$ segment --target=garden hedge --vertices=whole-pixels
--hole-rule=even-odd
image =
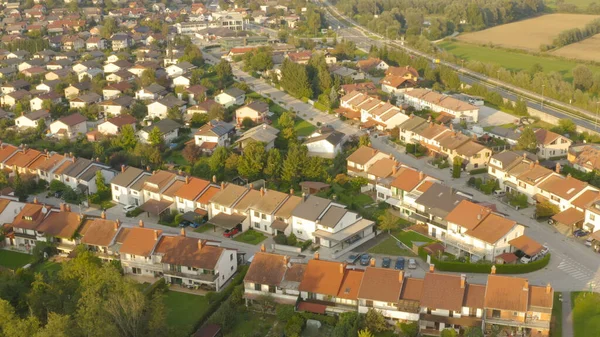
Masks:
[[[454,261],[441,261],[431,256],[431,263],[435,265],[435,269],[441,271],[475,273],[481,273],[490,274],[492,265],[496,265],[496,274],[522,274],[540,270],[547,266],[550,260],[550,253],[549,253],[540,259],[526,264],[503,264],[481,263],[469,263]],[[424,261],[427,261],[427,253],[420,246],[418,254]]]
[[[474,169],[470,171],[469,172],[470,175],[473,175],[486,173],[488,172],[488,168],[477,168],[479,169]]]

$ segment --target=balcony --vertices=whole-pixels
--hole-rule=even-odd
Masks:
[[[461,240],[454,235],[461,235],[459,234],[452,234],[448,233],[445,237],[444,242],[463,251],[479,256],[484,257],[486,253],[485,249],[473,246]]]
[[[121,260],[122,264],[129,267],[135,268],[139,268],[148,270],[156,272],[163,272],[163,269],[161,264],[156,264],[149,260],[149,261],[128,260],[124,259],[125,260]]]
[[[193,274],[183,273],[178,271],[174,271],[166,269],[164,272],[165,275],[173,276],[182,278],[186,278],[196,280],[207,282],[215,282],[215,280],[219,277],[219,273],[214,274]]]
[[[493,324],[497,325],[523,328],[544,329],[550,329],[550,321],[545,321],[534,319],[530,317],[526,317],[525,321],[520,321],[508,319],[490,317],[485,319],[485,324]]]

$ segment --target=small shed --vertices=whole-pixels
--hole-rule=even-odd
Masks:
[[[305,181],[300,183],[301,188],[303,193],[307,195],[329,190],[330,186],[330,185],[325,183],[313,181]]]
[[[499,255],[495,257],[496,264],[516,264],[517,260],[518,262],[518,257],[513,253],[504,253]]]

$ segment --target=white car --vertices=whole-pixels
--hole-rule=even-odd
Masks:
[[[589,247],[591,247],[593,243],[594,239],[590,237],[585,241],[585,245]]]
[[[526,264],[532,261],[532,258],[530,256],[526,255],[524,255],[520,260],[521,263]]]
[[[411,258],[409,259],[408,260],[408,269],[416,269],[417,267],[417,263],[415,259]]]
[[[128,212],[133,210],[138,207],[135,205],[126,205],[128,206],[124,206],[123,209],[126,212]]]

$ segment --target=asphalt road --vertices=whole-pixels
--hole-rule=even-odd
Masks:
[[[472,84],[476,83],[486,86],[490,90],[497,92],[506,98],[514,101],[519,97],[525,100],[528,106],[532,108],[546,113],[560,119],[565,118],[573,120],[576,124],[591,130],[598,130],[598,114],[541,95],[534,92],[517,87],[513,85],[470,70],[455,64],[441,60],[440,63],[457,71],[461,80],[468,84]],[[435,59],[435,57],[413,49],[401,44],[394,40],[374,39],[365,35],[365,31],[372,36],[378,36],[378,34],[373,33],[363,28],[358,29],[354,26],[348,26],[339,20],[328,11],[325,16],[328,24],[334,27],[341,27],[337,31],[339,37],[352,41],[360,48],[364,50],[369,50],[372,44],[380,48],[386,44],[402,49],[410,54],[420,56],[431,60]],[[353,24],[358,26],[355,22],[337,11],[337,9],[326,1],[322,2],[316,1],[320,4],[327,6],[328,10],[333,11],[336,15]],[[582,118],[577,114],[586,115],[588,119]],[[577,112],[572,114],[571,110]],[[544,103],[542,107],[542,100]]]

